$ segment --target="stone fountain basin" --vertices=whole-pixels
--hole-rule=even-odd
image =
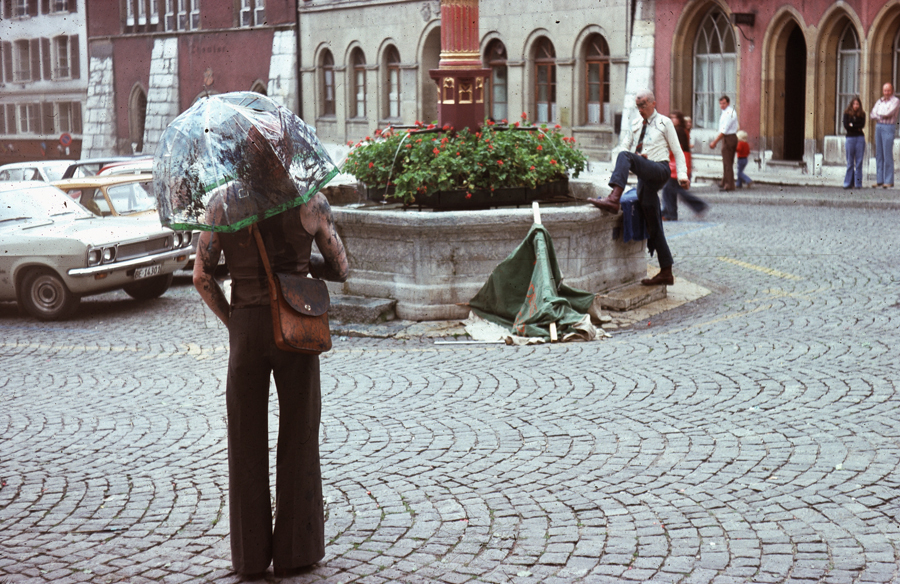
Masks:
[[[394,299],[396,316],[407,321],[464,319],[470,310],[464,305],[477,293],[493,270],[523,239],[533,223],[532,208],[503,208],[475,211],[424,211],[351,206],[333,206],[335,224],[347,250],[351,274],[345,283],[328,283],[332,294]],[[568,285],[596,293],[603,293],[645,277],[647,262],[644,241],[623,243],[621,237],[622,216],[602,213],[585,202],[562,205],[541,205],[542,222],[550,233],[563,277]]]

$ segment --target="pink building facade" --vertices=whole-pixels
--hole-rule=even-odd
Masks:
[[[898,57],[900,53],[900,0],[805,0],[793,3],[752,0],[659,0],[655,1],[654,89],[660,111],[680,110],[694,119],[695,154],[713,154],[707,143],[714,136],[719,113],[718,98],[727,94],[736,108],[741,129],[747,131],[754,158],[759,159],[760,169],[768,165],[793,167],[807,173],[821,173],[822,167],[844,165],[841,115],[853,96],[859,95],[864,108],[870,110],[886,81],[898,85]],[[867,141],[871,142],[874,126],[866,130]]]

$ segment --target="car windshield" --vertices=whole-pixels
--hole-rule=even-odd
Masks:
[[[0,222],[18,219],[42,219],[67,215],[74,217],[92,217],[90,213],[60,190],[54,187],[44,187],[0,190]]]
[[[66,169],[68,165],[67,163],[60,165],[48,165],[43,167],[43,170],[47,177],[50,182],[54,181],[61,180]]]
[[[108,187],[107,191],[110,201],[116,212],[120,215],[125,215],[150,211],[155,210],[157,204],[155,196],[153,194],[153,184],[152,181],[136,182]]]

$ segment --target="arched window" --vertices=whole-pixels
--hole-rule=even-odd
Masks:
[[[838,44],[837,67],[837,95],[835,129],[836,133],[845,134],[842,122],[842,113],[849,105],[854,96],[858,94],[859,89],[858,85],[859,77],[860,49],[857,34],[852,24],[848,21],[845,27]]]
[[[535,50],[535,78],[534,94],[537,113],[536,122],[545,123],[555,122],[557,118],[556,93],[556,81],[555,50],[548,38],[541,38],[537,43]]]
[[[351,57],[352,75],[352,104],[351,117],[362,118],[366,118],[366,67],[365,58],[362,50],[357,48],[353,52]]]
[[[587,124],[610,123],[610,106],[609,51],[608,44],[600,34],[593,34],[587,40],[585,58],[585,75]]]
[[[486,114],[497,122],[508,118],[508,103],[507,90],[508,86],[507,61],[507,54],[504,44],[498,40],[494,40],[489,46],[487,52],[487,66],[491,71],[491,82],[489,96],[489,108]]]
[[[392,46],[385,51],[386,86],[385,86],[387,93],[385,118],[400,118],[400,57],[396,48]]]
[[[728,95],[734,104],[736,81],[736,46],[734,32],[729,20],[721,11],[714,9],[705,17],[698,30],[694,51],[694,77],[693,122],[697,127],[717,129],[720,111],[718,100],[723,95]]]
[[[253,85],[249,91],[263,95],[267,95],[267,86],[260,81],[256,81]]]
[[[336,112],[334,59],[330,51],[326,50],[322,52],[321,61],[321,94],[322,116],[334,116]]]
[[[147,103],[147,97],[145,92],[139,85],[135,85],[131,93],[129,101],[129,136],[132,147],[133,153],[138,153],[143,152],[143,139],[145,126]]]

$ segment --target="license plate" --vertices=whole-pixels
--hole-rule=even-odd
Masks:
[[[155,265],[145,267],[136,268],[134,274],[134,279],[140,279],[147,278],[153,276],[158,275],[160,271],[160,265]]]

